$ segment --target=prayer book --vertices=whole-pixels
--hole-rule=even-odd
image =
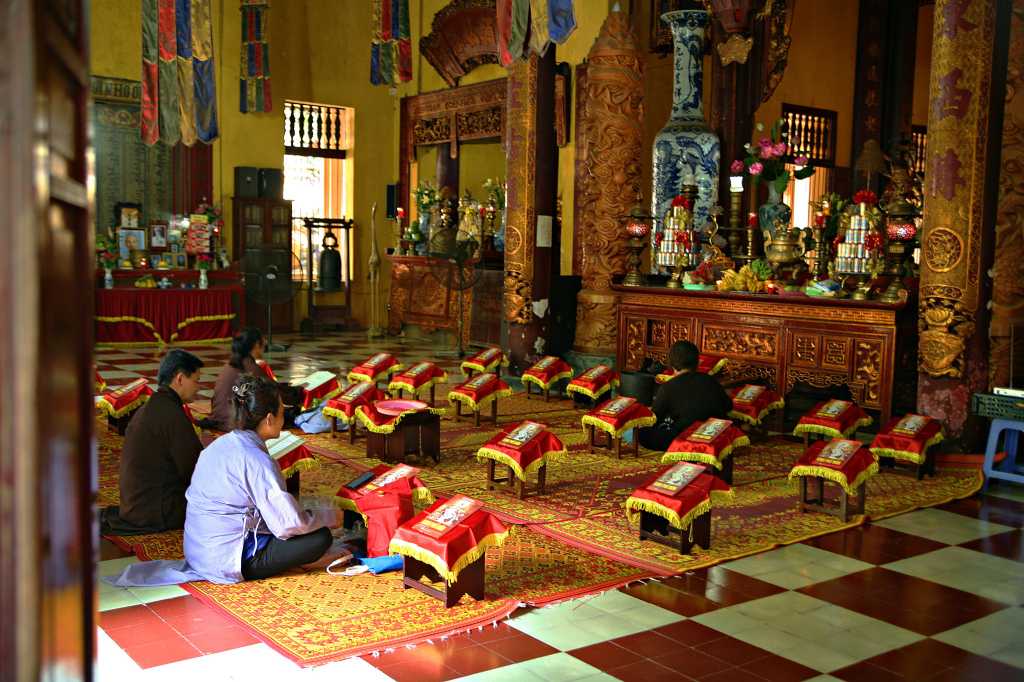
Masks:
[[[461,494],[457,494],[414,525],[412,529],[436,539],[441,537],[482,507],[483,503]]]
[[[303,439],[290,432],[282,432],[278,438],[266,441],[266,447],[271,457],[276,461],[293,451],[304,443]]]
[[[585,380],[591,381],[595,380],[610,370],[606,365],[597,365],[583,373],[579,378]]]
[[[762,395],[766,389],[764,386],[756,385],[744,385],[740,391],[738,391],[734,399],[735,402],[743,404],[748,404],[752,403]]]
[[[302,387],[307,390],[313,390],[322,385],[336,378],[336,375],[328,371],[317,371],[291,385]]]
[[[863,445],[858,441],[852,440],[843,440],[837,439],[828,443],[819,453],[815,459],[816,463],[839,467],[846,463]]]
[[[464,384],[464,388],[472,390],[478,390],[494,380],[497,376],[492,373],[488,372],[479,374]]]
[[[368,382],[356,382],[348,387],[339,397],[338,400],[347,403],[355,400],[369,391],[373,390],[375,386]]]
[[[125,395],[132,391],[136,390],[147,383],[146,379],[140,377],[127,384],[108,392],[111,397],[117,398]]]
[[[488,348],[477,355],[476,359],[482,362],[487,362],[492,360],[496,357],[502,353],[501,349],[495,348]]]
[[[427,362],[421,362],[414,365],[403,373],[404,375],[414,377],[419,375],[431,368],[431,363]]]
[[[636,402],[635,398],[622,396],[614,399],[604,406],[599,412],[600,414],[608,416],[616,416],[620,414],[630,407]]]
[[[817,414],[818,417],[829,418],[833,418],[837,417],[846,411],[852,405],[849,401],[834,399],[827,401],[818,411]]]
[[[708,442],[712,441],[724,432],[728,428],[733,424],[730,420],[718,418],[710,418],[703,423],[686,439],[693,441],[703,441]]]
[[[511,447],[520,448],[544,431],[545,425],[531,421],[525,421],[503,437],[499,444]]]
[[[390,355],[386,353],[378,353],[373,356],[366,361],[363,365],[370,367],[375,367],[380,364],[384,362]]]
[[[647,490],[673,496],[692,482],[707,468],[703,465],[687,462],[678,462],[667,470],[655,481],[647,486]]]
[[[546,369],[555,363],[559,359],[554,356],[546,356],[543,358],[534,365],[533,369],[538,370],[542,370]]]
[[[404,478],[411,478],[417,474],[421,469],[404,464],[400,464],[383,473],[366,484],[363,489],[364,492],[370,492],[379,489]]]
[[[893,429],[893,433],[904,435],[915,436],[928,424],[929,418],[925,416],[914,414],[908,414],[903,417],[896,425]]]

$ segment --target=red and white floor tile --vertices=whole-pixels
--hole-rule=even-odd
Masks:
[[[547,608],[521,611],[504,623],[429,644],[302,669],[178,587],[123,590],[100,583],[98,680],[368,680],[643,680],[785,681],[790,680],[1024,680],[1024,530],[1024,494],[1019,487],[993,487],[987,494],[912,513],[668,579],[653,581]],[[402,342],[368,343],[364,337],[348,335],[319,343],[298,341],[286,360],[270,360],[279,377],[300,376],[320,368],[344,369],[383,347],[409,360],[438,358],[434,347]],[[98,368],[111,385],[139,376],[154,377],[159,357],[154,351],[97,353]],[[208,362],[203,389],[210,390],[218,366],[228,357],[223,348],[200,348],[197,353]],[[132,559],[104,542],[100,574],[112,574]],[[451,375],[458,363],[452,354],[445,362]]]

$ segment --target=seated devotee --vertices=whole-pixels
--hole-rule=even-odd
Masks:
[[[697,371],[699,356],[698,348],[690,341],[677,341],[670,349],[668,359],[671,366],[676,372],[675,376],[659,387],[654,400],[653,409],[658,421],[654,426],[638,429],[639,443],[650,450],[663,451],[669,446],[676,436],[696,421],[713,417],[726,418],[732,407],[732,400],[715,378]]]
[[[188,505],[184,534],[184,554],[190,568],[212,582],[227,583],[266,578],[320,559],[333,543],[330,529],[341,525],[344,512],[338,509],[303,510],[294,496],[287,492],[279,466],[268,453],[265,441],[279,437],[284,423],[284,408],[278,387],[266,378],[242,374],[231,388],[232,430],[214,441],[203,451],[186,494]]]
[[[231,357],[221,370],[215,384],[210,416],[200,422],[203,427],[224,431],[229,430],[233,412],[232,401],[232,388],[242,374],[263,375],[256,361],[262,359],[265,346],[265,340],[260,330],[254,327],[248,327],[235,335],[232,341]],[[286,404],[286,425],[293,425],[298,409],[290,406],[301,403],[301,390],[284,383],[278,383]]]
[[[198,357],[183,350],[175,349],[168,352],[161,362],[157,377],[159,388],[135,414],[127,428],[120,464],[120,505],[102,510],[101,517],[102,532],[117,535],[143,534],[182,528],[185,520],[185,492],[190,482],[202,445],[183,406],[193,399],[199,388],[199,370],[204,364]]]

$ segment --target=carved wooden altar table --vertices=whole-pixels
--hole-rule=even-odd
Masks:
[[[387,255],[392,267],[388,305],[388,334],[398,335],[405,324],[414,324],[429,332],[439,329],[450,330],[453,335],[458,333],[459,295],[457,288],[457,273],[447,260],[423,256],[409,256]],[[472,288],[462,291],[463,301],[462,315],[463,319],[462,335],[464,345],[469,343],[471,323]]]
[[[875,301],[834,300],[799,296],[783,296],[677,290],[655,287],[625,287],[617,284],[612,287],[619,295],[617,365],[621,371],[637,371],[646,356],[665,362],[670,345],[679,340],[691,340],[704,353],[719,355],[730,359],[720,377],[727,384],[749,381],[768,383],[785,396],[800,382],[816,387],[848,385],[857,404],[880,413],[883,424],[891,417],[897,320],[904,304],[886,304]]]

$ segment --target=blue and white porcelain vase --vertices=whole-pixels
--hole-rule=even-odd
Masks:
[[[710,219],[710,208],[717,204],[720,155],[719,137],[711,131],[704,118],[702,100],[704,38],[710,15],[705,11],[682,10],[665,13],[660,18],[671,28],[674,45],[674,66],[673,105],[669,121],[655,138],[653,154],[652,211],[655,216],[664,217],[670,207],[672,199],[679,194],[685,178],[691,178],[699,191],[694,208],[694,225],[700,230]]]

